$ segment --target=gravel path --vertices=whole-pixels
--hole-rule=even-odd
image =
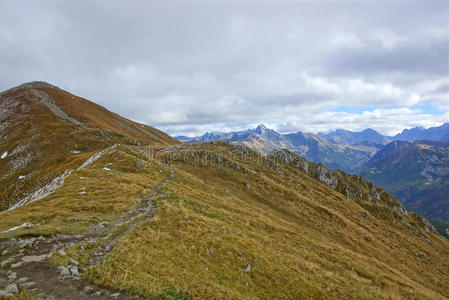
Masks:
[[[127,294],[123,292],[115,291],[96,286],[82,279],[82,275],[88,266],[100,265],[117,243],[127,234],[135,228],[151,219],[158,210],[154,200],[167,196],[160,190],[168,181],[174,178],[174,172],[172,168],[169,175],[153,189],[152,193],[144,197],[135,210],[116,220],[109,223],[101,223],[82,234],[63,235],[59,234],[48,237],[37,237],[4,240],[0,240],[0,254],[4,257],[0,264],[0,286],[15,285],[20,285],[27,288],[33,295],[42,299],[146,299],[140,296]],[[87,266],[80,267],[77,261],[71,259],[71,265],[60,267],[55,267],[49,264],[48,258],[56,252],[66,256],[64,249],[80,244],[98,243],[101,245],[93,252],[88,260]],[[121,233],[110,239],[110,235],[120,229]]]

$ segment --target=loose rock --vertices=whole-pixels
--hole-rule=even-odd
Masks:
[[[11,283],[13,284],[8,285],[5,291],[8,293],[13,294],[15,294],[19,292],[17,285],[15,283]]]
[[[37,255],[26,256],[22,257],[22,262],[26,263],[35,262],[40,262],[47,258],[47,255],[45,254],[43,255],[35,256]]]
[[[26,282],[21,285],[24,286],[26,288],[28,288],[32,286],[36,285],[36,282]]]
[[[68,277],[70,276],[70,272],[68,268],[64,266],[59,266],[58,269],[59,269],[62,276],[64,277]]]
[[[70,269],[71,272],[73,276],[78,276],[76,277],[80,276],[78,269],[76,266],[72,266]]]

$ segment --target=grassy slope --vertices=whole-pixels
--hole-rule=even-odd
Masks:
[[[43,186],[61,174],[66,170],[76,168],[87,158],[86,153],[103,149],[115,143],[148,144],[174,144],[178,142],[164,133],[151,127],[133,122],[119,116],[90,101],[78,97],[60,89],[46,85],[35,87],[34,82],[0,93],[0,108],[3,112],[0,116],[0,155],[8,150],[8,156],[0,161],[0,211],[6,209],[12,204],[35,191],[39,187]],[[32,89],[47,93],[60,107],[70,115],[87,126],[86,128],[80,126],[56,116],[45,106],[40,103]],[[72,154],[71,150],[78,150],[83,154]],[[21,180],[18,176],[27,176]]]
[[[54,193],[41,200],[20,207],[12,211],[6,211],[0,212],[0,232],[27,222],[42,225],[19,229],[6,233],[0,234],[0,238],[5,238],[26,235],[46,235],[58,233],[73,233],[86,231],[90,224],[113,220],[126,211],[133,208],[140,200],[140,195],[147,194],[165,177],[167,172],[160,173],[161,167],[156,164],[150,164],[148,169],[140,169],[135,167],[135,156],[128,148],[120,147],[110,154],[105,155],[88,168],[72,173],[65,181],[64,185]],[[103,169],[106,165],[112,170],[108,171]],[[94,153],[85,153],[86,157]]]
[[[74,95],[60,89],[46,87],[41,89],[52,98],[57,100],[58,104],[71,116],[85,124],[91,127],[112,132],[119,136],[128,137],[128,141],[134,141],[146,144],[150,143],[155,144],[161,144],[165,145],[178,143],[178,141],[161,131],[152,127],[134,122],[129,120],[109,111],[103,107],[95,103],[80,97]]]
[[[363,218],[361,212],[366,210],[358,204],[305,175],[287,167],[282,175],[272,168],[252,163],[238,162],[252,172],[246,173],[227,167],[193,167],[181,161],[175,164],[176,176],[164,189],[169,199],[158,202],[159,210],[155,218],[140,227],[119,243],[105,262],[99,267],[90,270],[88,277],[98,283],[147,295],[208,298],[273,299],[321,298],[362,299],[394,298],[441,299],[447,296],[447,277],[440,270],[448,267],[449,243],[441,237],[422,232],[411,234],[408,227],[385,216],[380,218],[368,212],[368,219]],[[215,151],[227,152],[229,146],[209,146]],[[431,246],[422,239],[423,235],[433,240]],[[372,241],[365,240],[366,233],[372,237]],[[408,222],[413,222],[413,218],[407,217]]]

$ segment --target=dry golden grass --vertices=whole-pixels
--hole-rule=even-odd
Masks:
[[[98,105],[85,99],[77,97],[60,89],[46,87],[37,89],[46,93],[56,101],[59,106],[71,116],[86,124],[90,129],[84,128],[54,115],[47,107],[42,104],[30,90],[23,88],[7,91],[1,95],[9,101],[0,101],[0,109],[12,115],[1,120],[3,138],[0,141],[0,150],[9,152],[8,157],[0,160],[0,210],[6,209],[13,203],[33,192],[35,188],[45,185],[68,169],[78,166],[84,156],[70,153],[73,149],[85,153],[101,150],[115,143],[130,144],[152,144],[156,143],[161,145],[174,144],[179,142],[164,133],[154,128],[133,122],[113,113]],[[19,181],[18,176],[27,176]],[[13,151],[19,151],[14,156]]]
[[[287,167],[284,174],[275,173],[273,169],[261,166],[244,165],[247,169],[258,172],[247,174],[225,167],[192,167],[181,162],[176,164],[176,177],[164,188],[169,198],[158,203],[159,210],[155,218],[140,227],[119,243],[108,258],[100,267],[91,269],[87,276],[97,283],[146,295],[180,298],[229,299],[389,299],[443,299],[448,296],[447,279],[440,269],[448,267],[448,241],[433,235],[428,235],[434,243],[430,246],[419,236],[410,234],[407,227],[370,214],[367,220],[360,215],[365,209],[355,202],[302,174],[298,175]],[[420,252],[430,257],[430,261],[420,258]],[[293,182],[299,180],[303,187],[294,187]],[[364,234],[370,234],[372,241],[364,240]],[[224,150],[216,146],[209,146],[216,151]],[[246,183],[252,186],[247,190]]]
[[[48,94],[52,98],[57,100],[58,104],[74,118],[91,127],[105,130],[109,130],[115,133],[131,137],[136,140],[145,143],[174,144],[179,143],[180,142],[159,130],[146,125],[139,124],[129,120],[109,111],[105,108],[95,103],[80,97],[74,95],[60,89],[50,88],[42,88],[41,90]]]
[[[105,155],[87,168],[80,171],[73,172],[65,181],[64,185],[54,193],[41,200],[20,207],[12,211],[6,211],[0,212],[0,232],[27,222],[40,225],[20,229],[6,233],[0,235],[0,238],[4,238],[23,235],[47,235],[57,233],[66,233],[83,232],[88,229],[89,224],[112,220],[136,205],[141,200],[139,196],[150,193],[155,186],[167,175],[167,171],[160,173],[161,167],[155,163],[148,163],[148,169],[137,169],[135,165],[135,157],[128,148],[119,148],[112,153]],[[103,169],[106,165],[112,170],[108,171]],[[92,153],[87,153],[83,156],[89,157]]]
[[[448,275],[441,271],[449,269],[449,241],[425,230],[416,216],[406,216],[404,224],[384,201],[352,200],[289,165],[271,165],[251,151],[245,158],[235,155],[237,148],[221,143],[189,147],[192,151],[207,150],[227,158],[225,166],[203,166],[196,160],[184,161],[182,152],[172,163],[176,176],[162,188],[168,198],[159,198],[157,215],[148,222],[137,227],[118,243],[105,261],[99,266],[88,269],[85,277],[99,284],[150,296],[183,299],[193,298],[208,299],[445,299],[449,298]],[[24,130],[7,132],[8,139],[1,141],[0,146],[8,150],[14,149],[27,141],[31,143],[28,151],[36,157],[22,172],[33,174],[22,184],[17,183],[18,171],[9,177],[5,176],[12,157],[0,161],[0,178],[8,178],[1,182],[1,204],[4,208],[21,193],[29,192],[34,186],[40,186],[69,169],[74,170],[93,154],[115,143],[156,143],[164,145],[177,142],[156,130],[124,119],[94,104],[58,89],[41,88],[56,100],[73,117],[103,131],[82,128],[61,120],[39,105],[24,92],[16,91],[11,96],[27,108],[16,107],[15,115],[25,117],[14,121]],[[114,220],[136,207],[142,196],[150,194],[158,183],[168,176],[169,170],[157,160],[149,160],[147,169],[136,168],[136,157],[141,155],[125,146],[120,146],[114,151],[104,156],[86,169],[72,173],[61,188],[46,198],[10,211],[0,212],[0,232],[27,222],[35,226],[0,234],[0,239],[28,235],[44,235],[85,232],[92,223]],[[91,244],[85,253],[78,245],[66,252],[84,264],[96,244]],[[54,264],[65,264],[64,258],[57,255],[51,258]],[[345,180],[357,182],[356,178],[344,175]],[[82,154],[70,154],[73,149],[80,149]]]

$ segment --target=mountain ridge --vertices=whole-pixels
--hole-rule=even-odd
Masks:
[[[115,297],[126,299],[158,298],[207,299],[338,299],[357,298],[372,299],[387,298],[446,299],[449,295],[446,288],[449,265],[449,241],[435,233],[435,228],[424,218],[408,210],[392,195],[359,176],[328,168],[287,150],[275,150],[264,156],[242,145],[218,141],[185,145],[165,136],[162,132],[116,116],[85,101],[73,101],[71,94],[46,87],[32,87],[48,95],[70,119],[58,116],[33,93],[23,88],[1,95],[0,123],[3,127],[0,152],[7,152],[0,162],[0,193],[11,183],[26,181],[31,192],[46,182],[34,180],[47,174],[51,192],[9,210],[19,197],[3,206],[0,212],[0,286],[17,284],[20,297],[91,299]],[[264,136],[280,143],[287,139],[262,127],[248,137],[255,139]],[[10,163],[27,154],[37,158],[20,167]],[[27,145],[26,151],[15,151],[18,145]],[[37,290],[27,288],[34,281]],[[99,110],[86,112],[88,106]],[[84,127],[72,121],[70,117],[82,123]],[[56,180],[62,173],[64,180]]]
[[[375,183],[387,189],[409,208],[414,210],[431,219],[449,222],[449,217],[447,197],[449,193],[449,142],[419,140],[414,142],[396,141],[388,144],[368,161],[361,170],[360,174]]]

